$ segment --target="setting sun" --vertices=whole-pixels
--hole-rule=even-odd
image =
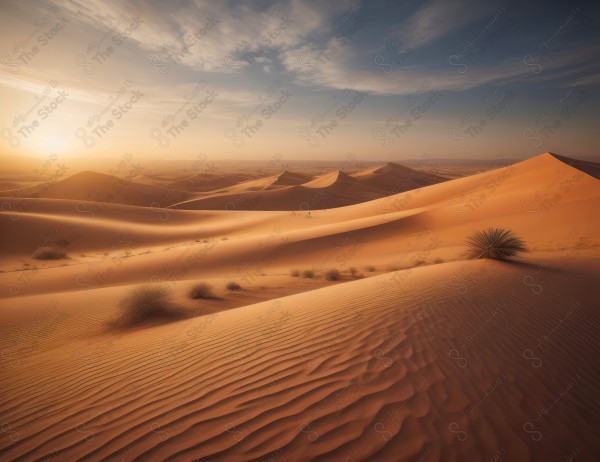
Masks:
[[[46,150],[56,151],[61,150],[65,147],[65,143],[63,139],[55,136],[51,136],[44,139],[44,147],[48,149]]]

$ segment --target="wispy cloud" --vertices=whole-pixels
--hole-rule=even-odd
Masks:
[[[279,51],[295,46],[304,41],[311,34],[327,26],[331,18],[355,2],[343,1],[332,4],[322,4],[297,0],[284,1],[265,6],[265,4],[199,1],[186,4],[170,2],[157,2],[145,4],[121,1],[113,2],[109,5],[100,0],[70,0],[64,3],[56,0],[56,4],[67,11],[70,15],[100,31],[109,32],[122,29],[123,18],[131,16],[139,17],[140,23],[129,37],[142,49],[161,59],[181,63],[198,70],[217,72],[235,72],[250,59],[266,59],[265,54],[272,50]]]
[[[446,36],[488,16],[493,16],[496,12],[492,2],[463,2],[436,0],[423,6],[391,32],[392,39],[398,40],[401,49],[415,49]]]

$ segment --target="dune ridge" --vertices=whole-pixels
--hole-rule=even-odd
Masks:
[[[247,182],[223,190],[210,192],[207,197],[191,199],[172,205],[173,208],[183,209],[206,210],[299,210],[306,211],[347,206],[387,196],[400,192],[445,181],[445,178],[400,166],[396,164],[389,163],[384,166],[350,175],[337,169],[310,180],[305,176],[285,171],[277,175]]]
[[[437,175],[420,171],[394,163],[389,162],[384,165],[353,174],[352,176],[364,184],[382,189],[386,191],[397,193],[447,181],[447,178]]]

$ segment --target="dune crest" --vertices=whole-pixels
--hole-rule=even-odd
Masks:
[[[447,181],[447,178],[429,173],[423,172],[404,166],[395,163],[389,162],[384,165],[353,174],[352,176],[364,184],[382,189],[386,191],[397,193]]]

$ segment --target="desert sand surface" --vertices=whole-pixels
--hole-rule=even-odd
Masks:
[[[81,196],[98,173],[82,173],[47,184],[44,195],[32,184],[22,193],[2,193],[0,217],[0,337],[2,357],[0,459],[5,460],[255,460],[271,461],[340,460],[412,461],[597,460],[600,444],[596,434],[600,424],[600,349],[597,343],[600,257],[598,165],[545,153],[527,160],[463,177],[454,166],[453,174],[382,163],[353,171],[282,169],[269,175],[238,172],[235,178],[204,177],[213,189],[204,189],[202,176],[192,182],[181,170],[126,183],[111,202]],[[518,234],[531,250],[511,261],[465,260],[465,236],[486,227],[508,227]],[[150,287],[165,296],[165,314],[124,328],[118,324],[121,300],[138,287]],[[189,299],[189,292],[198,281],[212,285],[214,294],[204,299]],[[334,268],[342,272],[337,281],[326,280],[325,273]],[[226,284],[235,280],[241,288],[227,291]],[[314,271],[315,277],[302,276],[304,270]]]

